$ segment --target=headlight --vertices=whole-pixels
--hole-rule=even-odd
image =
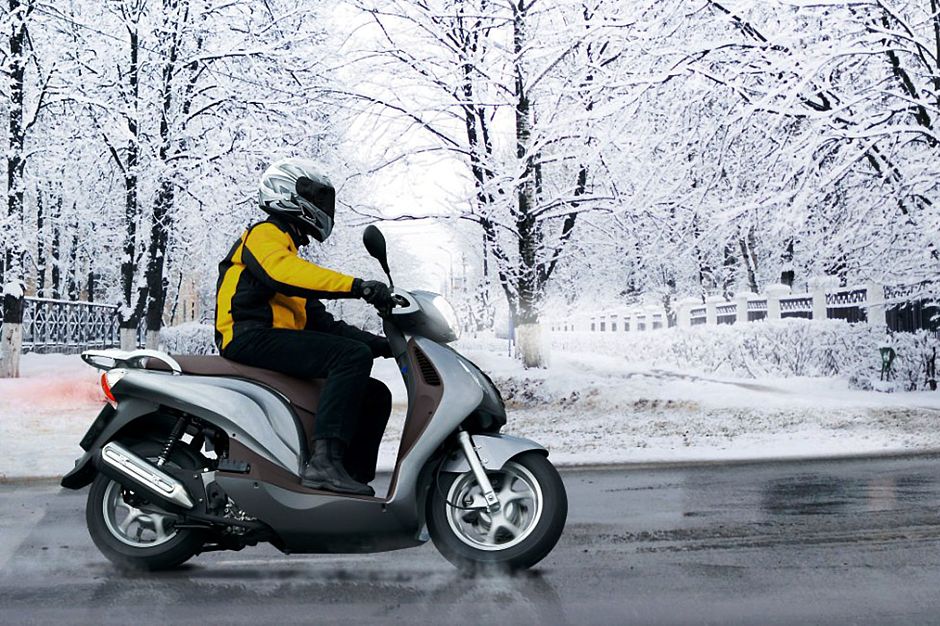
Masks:
[[[455,339],[459,338],[460,334],[460,327],[453,307],[440,295],[436,295],[431,302],[432,306],[440,313],[454,335]]]

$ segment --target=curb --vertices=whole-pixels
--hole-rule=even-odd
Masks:
[[[10,476],[2,475],[0,478],[0,487],[5,486],[45,486],[58,485],[63,476]]]
[[[866,453],[852,453],[817,456],[794,456],[754,458],[675,461],[648,461],[605,463],[561,463],[556,465],[562,472],[575,472],[664,469],[679,469],[683,468],[785,464],[805,462],[851,462],[856,461],[924,458],[940,458],[940,447],[920,450],[900,450]],[[61,476],[12,476],[0,475],[0,487],[11,486],[58,486]],[[390,474],[380,470],[379,474]]]
[[[556,466],[567,472],[588,471],[633,470],[682,468],[786,464],[806,462],[853,462],[869,460],[884,460],[940,457],[940,448],[928,448],[930,449],[880,451],[868,453],[854,453],[819,455],[770,457],[727,459],[708,459],[680,461],[647,461],[604,463],[562,464]]]

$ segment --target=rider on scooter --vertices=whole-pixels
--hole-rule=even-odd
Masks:
[[[386,386],[370,378],[373,358],[393,356],[387,340],[335,319],[326,310],[320,299],[361,298],[372,305],[388,306],[392,295],[386,283],[355,278],[308,262],[298,257],[298,249],[312,238],[321,243],[330,235],[334,222],[335,189],[312,160],[288,157],[273,164],[263,173],[259,187],[260,206],[269,219],[252,225],[241,235],[219,266],[220,274],[217,286],[216,343],[222,356],[244,364],[277,371],[300,378],[326,378],[314,425],[312,453],[302,477],[302,484],[311,488],[366,495],[375,493],[366,483],[373,479],[378,448],[391,408],[391,396]]]

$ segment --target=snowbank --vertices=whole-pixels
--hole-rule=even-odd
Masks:
[[[918,392],[885,394],[851,388],[845,378],[802,377],[751,379],[669,368],[627,361],[623,358],[587,353],[561,353],[556,350],[548,370],[523,370],[514,360],[484,352],[470,355],[494,377],[510,408],[510,420],[505,432],[533,438],[550,448],[554,459],[565,464],[775,458],[868,453],[940,448],[940,431],[934,426],[940,417],[940,392]]]

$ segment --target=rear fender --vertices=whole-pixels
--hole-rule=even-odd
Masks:
[[[154,431],[161,432],[169,432],[172,427],[173,418],[159,414],[159,408],[157,404],[134,398],[122,399],[116,409],[106,406],[91,427],[86,437],[93,436],[92,441],[82,440],[88,446],[84,455],[75,461],[75,467],[62,478],[61,486],[71,489],[79,489],[91,483],[97,472],[93,461],[104,444],[113,439],[139,438]]]
[[[506,462],[524,452],[535,451],[547,456],[548,452],[543,446],[529,439],[501,434],[477,434],[470,437],[483,465],[487,470],[500,470]],[[464,473],[472,470],[463,454],[458,451],[450,456],[441,467],[441,472]]]

